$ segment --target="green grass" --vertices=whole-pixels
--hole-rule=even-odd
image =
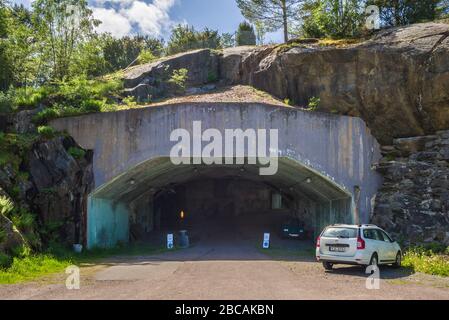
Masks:
[[[289,248],[275,247],[271,246],[270,248],[266,249],[261,248],[259,244],[258,246],[258,250],[262,253],[274,258],[313,258],[315,253],[315,252],[314,248]]]
[[[142,255],[149,255],[166,252],[167,248],[141,244],[126,246],[118,246],[114,248],[106,249],[93,249],[80,254],[76,254],[63,247],[55,247],[51,249],[46,253],[33,255],[23,258],[14,258],[12,265],[5,269],[0,269],[0,284],[12,284],[26,282],[36,280],[45,276],[64,272],[67,267],[71,265],[81,266],[87,264],[98,263],[105,259],[113,257],[128,257]]]
[[[402,266],[410,268],[414,271],[433,275],[449,277],[449,247],[444,251],[436,252],[431,249],[427,249],[420,247],[412,248],[407,251],[404,256]]]
[[[59,259],[49,255],[37,255],[35,256],[31,256],[24,258],[14,258],[12,265],[8,269],[0,270],[0,284],[11,284],[30,281],[49,274],[63,272],[65,268],[72,264],[70,260]]]

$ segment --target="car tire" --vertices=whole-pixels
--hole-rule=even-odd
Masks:
[[[402,256],[400,251],[399,251],[396,256],[396,259],[394,264],[392,264],[393,268],[400,268],[402,263]]]
[[[377,253],[374,253],[371,258],[369,264],[370,266],[374,265],[378,267],[379,266]]]
[[[323,266],[325,270],[330,271],[333,269],[333,264],[329,262],[323,262]]]

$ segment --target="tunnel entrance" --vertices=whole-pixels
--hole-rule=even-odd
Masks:
[[[333,223],[353,223],[355,219],[351,193],[329,179],[292,159],[279,157],[279,170],[275,176],[260,176],[258,165],[173,165],[168,157],[149,160],[137,166],[98,189],[89,198],[87,224],[87,244],[89,248],[114,246],[119,242],[146,241],[155,241],[164,244],[166,233],[171,232],[176,233],[182,229],[188,230],[193,243],[228,241],[238,243],[242,241],[252,242],[261,241],[264,232],[270,232],[275,239],[281,236],[283,225],[292,221],[301,221],[307,239],[313,239],[324,226]]]

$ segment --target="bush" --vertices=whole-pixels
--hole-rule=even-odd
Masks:
[[[184,68],[182,68],[177,70],[173,70],[171,77],[168,81],[168,83],[173,85],[175,86],[175,90],[180,91],[185,91],[186,86],[186,82],[188,78],[188,70]]]
[[[59,116],[59,112],[56,109],[52,108],[46,108],[38,113],[33,119],[33,121],[39,124],[43,124],[48,122],[48,121],[56,118]]]
[[[68,152],[72,157],[76,159],[80,159],[84,158],[86,152],[83,150],[79,148],[75,147],[70,147],[68,151]]]
[[[38,88],[29,88],[31,87],[23,88],[16,88],[15,91],[14,101],[16,106],[23,107],[30,107],[28,108],[38,107],[40,103],[41,103],[52,93],[52,88],[47,86],[43,86]]]
[[[0,91],[0,113],[9,113],[14,111],[14,100],[11,91],[9,91],[5,93]]]
[[[50,139],[54,137],[55,135],[55,131],[52,127],[48,126],[39,126],[38,129],[38,133],[45,138]]]
[[[150,63],[156,60],[157,60],[157,58],[153,53],[151,50],[143,50],[140,54],[138,58],[138,62],[139,64],[143,64]]]
[[[402,265],[405,267],[409,267],[417,272],[421,272],[434,275],[443,276],[449,276],[449,247],[446,247],[446,249],[440,253],[436,253],[431,249],[427,249],[424,247],[414,247],[416,248],[411,248],[406,252],[404,256]]]
[[[0,252],[0,269],[5,269],[11,266],[13,260],[12,257],[9,256]]]

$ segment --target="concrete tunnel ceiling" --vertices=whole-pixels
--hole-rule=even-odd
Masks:
[[[286,158],[279,158],[279,170],[275,176],[259,176],[259,165],[180,165],[176,166],[172,164],[169,158],[164,157],[150,160],[131,169],[127,172],[99,189],[92,196],[104,199],[108,199],[119,202],[129,203],[139,198],[142,194],[155,193],[169,186],[174,186],[196,180],[221,178],[242,179],[263,183],[270,187],[283,193],[298,196],[304,196],[318,202],[328,202],[334,200],[349,199],[352,195],[332,182],[293,160]]]

